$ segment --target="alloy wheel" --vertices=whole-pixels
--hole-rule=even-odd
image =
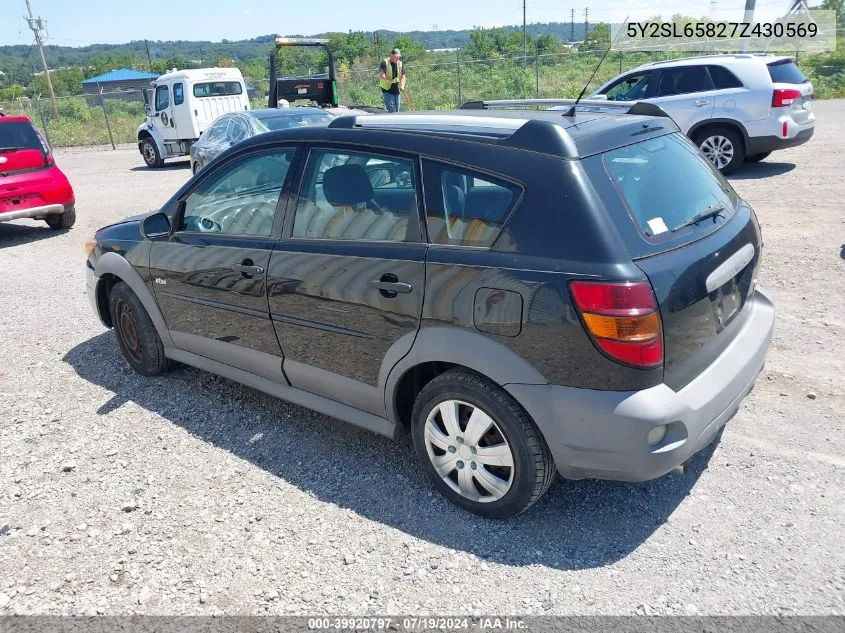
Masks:
[[[734,147],[731,141],[727,137],[720,135],[714,135],[706,138],[701,144],[700,148],[703,154],[720,170],[727,166],[734,157]]]
[[[429,458],[437,473],[450,488],[463,497],[476,502],[494,502],[505,496],[512,486],[514,477],[514,457],[512,449],[501,430],[492,417],[477,406],[458,400],[446,400],[435,405],[427,416],[424,429],[425,446]]]

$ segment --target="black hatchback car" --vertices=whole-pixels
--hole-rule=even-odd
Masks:
[[[338,118],[328,125],[266,133],[231,148],[191,179],[159,212],[100,229],[90,247],[86,278],[93,308],[107,327],[113,327],[128,363],[143,376],[163,373],[177,360],[391,437],[410,433],[421,465],[444,495],[467,510],[499,519],[524,511],[540,498],[556,475],[644,481],[665,474],[711,442],[736,411],[763,366],[774,324],[774,306],[756,284],[762,244],[756,215],[690,141],[655,106],[589,103],[564,111],[537,110],[535,102],[493,102],[451,112]]]

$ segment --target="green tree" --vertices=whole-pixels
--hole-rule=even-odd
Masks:
[[[400,35],[394,40],[389,49],[398,48],[401,50],[403,62],[413,62],[421,60],[425,58],[427,54],[425,47],[410,35]]]
[[[579,48],[583,51],[596,51],[605,49],[609,47],[611,42],[610,29],[609,25],[605,23],[598,23],[591,28]]]

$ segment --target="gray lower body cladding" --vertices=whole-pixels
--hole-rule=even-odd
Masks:
[[[717,359],[684,388],[676,392],[664,384],[640,391],[630,392],[588,390],[551,385],[510,384],[505,387],[527,410],[543,433],[553,455],[559,472],[569,479],[594,478],[630,481],[645,481],[665,474],[708,445],[715,437],[720,429],[737,411],[741,401],[750,391],[764,364],[774,327],[774,305],[759,288],[749,301],[747,308],[753,311],[741,331]],[[665,438],[651,447],[647,438],[650,430],[666,425]]]

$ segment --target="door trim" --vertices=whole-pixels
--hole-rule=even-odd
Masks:
[[[385,417],[384,392],[382,386],[371,386],[364,383],[330,371],[314,367],[301,362],[285,359],[284,366],[285,373],[290,383],[303,391],[317,395],[321,393],[333,394],[331,400],[381,417]]]
[[[259,351],[224,341],[208,338],[186,332],[170,330],[170,333],[174,344],[177,349],[197,355],[210,360],[219,362],[285,385],[289,384],[282,369],[283,357]],[[168,356],[171,352],[165,351]]]
[[[205,371],[213,373],[281,399],[338,419],[391,438],[395,437],[396,425],[382,417],[355,408],[282,383],[182,349],[171,349],[166,351],[167,357]]]

